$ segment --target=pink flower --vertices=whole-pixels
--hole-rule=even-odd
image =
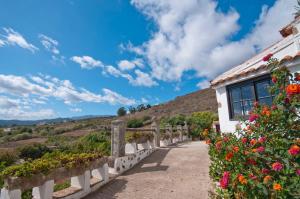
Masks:
[[[258,119],[259,115],[257,114],[252,114],[251,116],[250,114],[249,121],[251,122],[256,121],[254,120]]]
[[[245,138],[242,138],[242,143],[245,144],[247,143],[247,138],[243,137]]]
[[[288,151],[290,155],[294,156],[300,153],[300,147],[296,145],[292,145]]]
[[[283,166],[280,162],[276,162],[272,164],[272,169],[275,171],[279,171],[283,169]]]
[[[300,169],[297,169],[296,172],[297,175],[300,176]]]
[[[265,142],[266,141],[266,137],[260,137],[258,141],[261,143]]]
[[[268,60],[269,62],[270,58],[274,55],[271,53],[269,54],[264,57],[263,56],[263,61],[267,62]]]
[[[265,148],[262,146],[261,146],[257,148],[257,152],[261,153],[265,151]]]
[[[223,174],[223,176],[220,180],[220,186],[224,189],[226,189],[227,188],[229,183],[230,173],[227,171],[226,170]]]
[[[268,174],[270,172],[269,169],[263,168],[262,171],[263,174]]]

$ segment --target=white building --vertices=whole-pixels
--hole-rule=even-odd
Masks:
[[[300,72],[300,17],[298,17],[288,25],[279,31],[283,38],[278,42],[274,44],[255,56],[241,64],[222,74],[210,82],[212,86],[216,91],[218,106],[218,110],[221,132],[234,132],[238,123],[238,118],[245,117],[248,115],[253,106],[253,102],[257,101],[260,103],[271,104],[272,98],[267,90],[271,82],[270,72],[266,67],[266,63],[262,61],[263,57],[271,53],[276,58],[286,65],[291,72]],[[268,36],[266,32],[266,37]]]

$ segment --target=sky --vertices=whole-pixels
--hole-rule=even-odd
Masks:
[[[114,115],[119,107],[135,106],[142,103],[153,105],[163,103],[175,97],[209,87],[209,81],[225,71],[244,61],[281,38],[278,30],[291,21],[295,10],[296,0],[253,0],[249,1],[233,0],[120,0],[26,0],[0,0],[0,119],[10,119],[29,120],[86,115]]]

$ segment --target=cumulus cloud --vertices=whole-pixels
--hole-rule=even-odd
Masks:
[[[100,61],[93,58],[89,56],[75,56],[71,57],[71,60],[77,63],[82,67],[80,68],[87,69],[91,69],[97,67],[103,67],[103,63]]]
[[[40,50],[37,47],[30,43],[19,33],[15,31],[11,28],[4,28],[2,29],[6,32],[4,33],[6,34],[2,35],[5,39],[4,41],[0,42],[0,46],[5,44],[8,45],[16,45],[20,47],[28,50],[32,52],[33,53],[38,50]]]
[[[139,46],[134,46],[130,43],[121,47],[144,57],[151,68],[153,77],[160,80],[169,81],[180,81],[184,72],[189,71],[195,71],[198,76],[212,79],[218,74],[240,63],[254,54],[281,38],[278,30],[288,23],[293,19],[294,6],[297,2],[293,0],[277,0],[272,8],[263,6],[260,16],[256,22],[254,27],[250,33],[240,40],[236,41],[231,41],[232,36],[236,34],[240,28],[238,23],[239,13],[233,9],[226,13],[221,12],[217,7],[217,1],[211,0],[187,0],[183,1],[179,0],[131,0],[131,4],[144,14],[151,20],[153,20],[157,27],[157,31],[153,33],[151,38]]]
[[[159,84],[147,73],[143,72],[139,70],[138,69],[134,71],[136,77],[133,77],[132,75],[123,72],[113,66],[109,65],[110,66],[105,66],[104,69],[103,73],[105,74],[109,74],[115,77],[121,77],[127,79],[131,85],[136,86],[142,86],[149,87],[156,86]]]
[[[141,69],[144,65],[143,61],[142,59],[138,59],[138,58],[131,61],[127,60],[122,60],[118,62],[118,68],[123,71],[135,69],[133,68],[137,67],[141,67]]]
[[[158,84],[158,83],[152,79],[152,77],[148,74],[137,69],[136,71],[135,69],[136,78],[134,79],[130,78],[129,81],[132,85],[141,86],[150,87],[159,85]]]
[[[1,96],[0,94],[0,118],[3,119],[13,119],[28,120],[32,120],[50,118],[56,116],[55,112],[51,109],[42,109],[34,111],[30,111],[26,110],[30,107],[27,106],[26,100],[24,101],[17,99],[10,98],[6,96]]]
[[[97,94],[87,90],[83,88],[79,89],[75,88],[72,83],[68,80],[60,80],[54,77],[43,75],[37,76],[33,76],[29,79],[21,76],[9,75],[0,75],[0,93],[17,96],[30,97],[37,97],[40,99],[48,99],[50,96],[58,100],[62,100],[66,104],[70,104],[84,102],[104,103],[115,104],[130,105],[135,104],[135,100],[124,97],[117,93],[108,89],[102,89],[103,94]],[[43,101],[39,100],[41,103]]]

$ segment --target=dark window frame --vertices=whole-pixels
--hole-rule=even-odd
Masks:
[[[246,119],[250,116],[246,115],[236,116],[235,117],[234,112],[232,100],[232,94],[231,90],[235,88],[240,88],[244,86],[251,85],[252,91],[254,95],[254,100],[257,101],[258,101],[257,87],[257,83],[267,81],[269,81],[271,85],[271,76],[270,74],[266,74],[264,75],[247,80],[240,82],[236,83],[226,86],[226,90],[227,96],[228,105],[229,117],[230,121],[235,121],[239,118],[243,118]],[[244,110],[244,106],[242,106],[241,108],[243,112]],[[241,95],[241,100],[239,101],[242,101],[242,92]],[[273,95],[272,98],[274,97]]]

